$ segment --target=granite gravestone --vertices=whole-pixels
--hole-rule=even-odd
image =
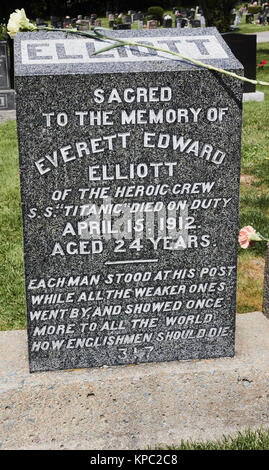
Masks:
[[[8,55],[8,49],[6,41],[0,41],[0,110],[10,110],[15,109],[15,91],[10,89],[10,78],[9,74]]]
[[[8,60],[7,43],[6,41],[0,41],[0,89],[7,89],[10,87],[9,74]]]
[[[158,361],[226,357],[234,356],[235,308],[242,86],[240,81],[175,58],[168,54],[135,46],[124,46],[93,57],[93,52],[104,47],[104,43],[83,37],[54,32],[18,33],[15,39],[16,90],[18,97],[17,118],[24,242],[24,255],[30,371],[36,371]],[[114,37],[125,38],[179,52],[210,64],[242,74],[242,67],[215,28],[202,28],[177,34],[176,30],[134,31],[110,33]]]
[[[257,63],[256,59],[257,43],[257,36],[258,35],[254,34],[223,33],[223,37],[229,47],[235,56],[240,62],[244,68],[244,73],[247,78],[254,80],[256,80],[256,73]],[[244,82],[243,89],[243,93],[254,93],[256,90],[256,85],[252,83]]]

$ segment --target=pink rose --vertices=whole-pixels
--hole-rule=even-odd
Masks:
[[[238,240],[241,248],[245,249],[249,247],[251,239],[251,235],[252,235],[256,234],[256,230],[251,226],[245,226],[240,230]]]

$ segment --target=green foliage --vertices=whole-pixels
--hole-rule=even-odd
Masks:
[[[143,19],[144,24],[147,24],[147,22],[153,20],[154,19],[152,15],[148,15],[144,16],[144,21]]]
[[[150,17],[151,15],[152,19],[159,20],[157,21],[161,22],[164,14],[164,11],[162,7],[156,6],[151,6],[153,7],[149,7],[147,12]]]
[[[1,40],[6,40],[7,29],[6,28],[4,25],[0,24],[0,40],[3,41]]]
[[[266,237],[269,237],[269,161],[268,157],[269,139],[268,131],[269,121],[269,87],[260,87],[256,88],[265,93],[265,98],[264,102],[250,102],[244,103],[243,112],[242,149],[241,173],[247,175],[252,175],[253,179],[252,183],[241,192],[240,205],[240,226],[251,225]],[[257,63],[265,59],[269,65],[269,43],[262,43],[257,45]],[[265,243],[252,243],[251,252],[264,257]],[[265,65],[264,70],[257,70],[257,79],[264,81],[269,81],[269,66]],[[240,252],[243,256],[246,250],[239,249]]]
[[[261,12],[261,7],[259,6],[249,6],[248,9],[248,13],[252,14],[256,14]]]
[[[231,10],[237,6],[237,0],[200,0],[200,5],[202,9],[206,20],[206,24],[208,27],[215,26],[221,33],[229,31],[232,20]]]
[[[120,17],[121,18],[116,18],[114,22],[116,25],[122,24],[123,22],[122,18]]]
[[[38,2],[35,0],[28,0],[24,7],[26,12],[31,18],[33,20],[35,20],[38,16],[39,18],[43,18],[48,15],[47,14],[47,4],[46,0],[39,0]]]
[[[199,1],[195,0],[182,0],[179,2],[181,7],[188,8],[195,8],[199,3]]]

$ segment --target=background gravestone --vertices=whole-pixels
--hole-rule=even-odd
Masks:
[[[10,86],[9,73],[8,60],[7,45],[6,41],[0,41],[0,89],[8,89]]]
[[[15,38],[15,61],[20,171],[24,242],[24,257],[30,370],[35,371],[172,360],[229,357],[234,356],[235,311],[242,86],[239,81],[174,58],[170,55],[134,46],[111,50],[102,55],[92,56],[93,51],[104,47],[104,43],[72,35],[40,32],[17,34]],[[147,31],[120,31],[111,35],[178,51],[209,64],[242,74],[242,68],[214,27],[178,32],[174,29]]]
[[[257,38],[256,34],[247,34],[247,35],[235,33],[224,33],[223,37],[229,47],[232,51],[235,56],[240,62],[244,67],[244,74],[247,78],[251,79],[256,80],[256,69],[257,67],[256,62]],[[244,93],[250,93],[256,91],[256,85],[248,82],[244,82],[243,89]]]
[[[6,41],[0,41],[0,110],[10,110],[15,109],[15,95],[14,90],[10,90],[10,77],[9,73],[8,54],[8,49]]]

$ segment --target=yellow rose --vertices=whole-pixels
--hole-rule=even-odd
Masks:
[[[24,8],[20,10],[16,8],[15,12],[10,15],[9,21],[7,27],[8,33],[11,38],[14,38],[15,34],[20,31],[31,31],[37,28],[29,21],[29,20],[26,16]]]

